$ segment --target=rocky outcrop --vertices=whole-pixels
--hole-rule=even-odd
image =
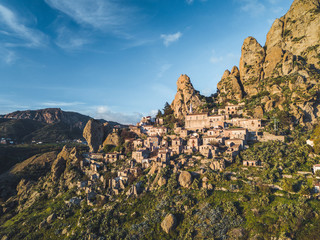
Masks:
[[[176,226],[176,219],[174,215],[170,213],[171,214],[167,214],[163,221],[161,222],[161,226],[164,232],[165,231],[167,233],[171,232]]]
[[[107,145],[109,145],[118,146],[120,143],[120,137],[118,133],[116,132],[112,132],[114,133],[109,134],[103,143],[103,147]]]
[[[187,171],[182,171],[179,176],[179,179],[178,180],[180,185],[185,188],[189,188],[191,186],[192,182],[192,175]]]
[[[295,0],[287,14],[275,21],[267,35],[265,47],[263,47],[252,37],[245,38],[242,48],[241,57],[239,65],[239,74],[235,71],[225,71],[221,80],[218,84],[218,102],[223,102],[233,100],[241,101],[244,96],[248,104],[253,101],[256,103],[253,109],[251,104],[250,113],[256,117],[262,117],[264,114],[277,109],[281,111],[288,111],[292,117],[293,122],[304,125],[313,124],[317,122],[319,110],[319,97],[317,93],[320,75],[320,0]]]
[[[192,106],[192,110],[195,112],[199,111],[201,106],[205,104],[205,101],[200,100],[202,99],[202,98],[199,92],[195,90],[191,82],[189,77],[186,75],[181,75],[178,80],[177,83],[177,92],[175,98],[171,104],[171,108],[173,109],[175,117],[178,118],[183,118],[188,112],[189,114],[190,106]]]
[[[242,83],[246,86],[249,81],[255,81],[260,80],[263,76],[263,65],[265,58],[265,51],[263,47],[258,43],[256,39],[252,37],[247,37],[244,41],[241,51],[241,55],[239,67],[240,73],[240,78]],[[249,90],[245,87],[245,91],[246,90],[248,91]]]
[[[240,73],[239,69],[235,66],[234,66],[231,72],[228,70],[226,70],[220,82],[218,83],[217,88],[219,93],[218,98],[218,102],[223,102],[229,100],[235,100],[240,101],[244,97],[244,93],[242,84],[240,80]]]
[[[97,152],[99,149],[104,139],[104,126],[100,121],[92,119],[90,119],[86,125],[83,132],[83,136],[86,140],[89,146],[90,150],[90,152]]]

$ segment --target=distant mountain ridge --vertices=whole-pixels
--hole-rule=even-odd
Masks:
[[[59,108],[49,108],[45,109],[35,110],[18,111],[0,116],[0,137],[13,139],[19,142],[25,142],[27,143],[33,141],[52,142],[76,139],[82,138],[82,132],[85,126],[92,117],[75,112],[70,112],[64,111]],[[99,121],[106,124],[112,128],[116,125],[122,125],[116,122],[108,121],[101,119]]]
[[[3,118],[10,119],[27,119],[49,124],[60,123],[64,123],[68,125],[73,128],[78,128],[82,131],[86,124],[91,118],[91,117],[74,112],[69,112],[63,111],[59,108],[47,108],[45,109],[35,110],[17,111],[4,115]]]

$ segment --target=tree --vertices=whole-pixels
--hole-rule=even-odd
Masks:
[[[161,118],[163,114],[162,114],[161,110],[158,110],[158,112],[156,116],[156,118]]]
[[[173,110],[169,104],[170,103],[166,102],[163,110],[164,114],[164,116],[167,116],[173,114],[174,111]]]

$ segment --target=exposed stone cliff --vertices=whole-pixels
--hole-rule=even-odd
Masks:
[[[100,121],[92,119],[90,119],[86,125],[83,132],[83,136],[86,140],[89,146],[90,150],[90,152],[97,152],[99,149],[104,139],[104,126]]]
[[[178,80],[177,83],[177,92],[175,98],[172,103],[171,106],[174,112],[175,117],[179,118],[183,118],[189,111],[190,107],[191,104],[192,106],[193,111],[199,111],[200,106],[201,106],[206,103],[203,101],[201,96],[199,92],[195,90],[191,82],[189,77],[186,75],[181,75]]]
[[[263,112],[267,113],[274,110],[286,111],[291,114],[293,122],[305,125],[316,123],[320,108],[319,104],[320,64],[320,0],[295,0],[287,14],[274,22],[267,36],[266,43],[263,48],[252,36],[245,39],[242,48],[241,57],[239,65],[239,73],[233,74],[227,70],[218,85],[219,94],[217,98],[219,102],[224,102],[230,100],[235,100],[240,101],[245,97],[247,103],[251,103],[255,108],[259,108],[260,116]],[[256,109],[252,109],[253,114],[254,113]]]

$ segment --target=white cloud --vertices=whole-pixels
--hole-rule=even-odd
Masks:
[[[112,0],[45,0],[46,3],[53,8],[58,10],[62,12],[67,15],[75,21],[80,24],[90,26],[94,28],[102,30],[106,30],[121,26],[126,24],[132,13],[134,9],[127,8]]]
[[[140,121],[143,115],[143,114],[137,112],[131,113],[121,113],[112,111],[109,107],[105,106],[97,106],[96,108],[95,106],[94,114],[93,114],[96,119],[104,119],[108,121],[113,121],[118,122],[124,124],[135,124]]]
[[[195,1],[193,0],[186,0],[187,5],[188,4],[191,4]]]
[[[58,34],[57,38],[55,42],[60,48],[67,50],[73,50],[78,49],[90,43],[91,41],[85,37],[81,36],[85,34],[72,31],[63,26],[57,30]]]
[[[163,34],[160,36],[163,41],[164,45],[168,47],[168,46],[174,42],[178,41],[182,36],[182,33],[180,32],[178,32],[174,34]]]
[[[265,11],[265,6],[258,0],[239,0],[239,2],[241,5],[240,9],[245,12],[247,12],[254,16],[257,16]]]
[[[34,47],[41,47],[45,45],[45,35],[41,32],[35,29],[30,28],[23,24],[23,23],[22,19],[19,19],[17,15],[12,11],[8,8],[3,5],[0,4],[0,25],[4,26],[9,29],[4,30],[6,31],[1,31],[1,34],[18,39],[23,40],[23,43],[18,42],[18,44],[16,41],[12,42],[6,42],[5,45],[11,47],[17,46]]]

